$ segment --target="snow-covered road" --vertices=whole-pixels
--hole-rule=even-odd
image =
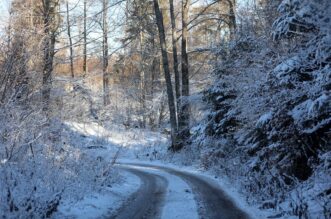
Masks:
[[[110,218],[122,219],[137,218],[159,218],[160,216],[161,208],[165,198],[168,181],[165,177],[151,173],[146,172],[138,169],[127,167],[120,167],[121,170],[125,170],[130,172],[134,174],[139,177],[142,183],[138,191],[134,193],[118,211],[112,216]]]
[[[181,166],[180,162],[165,163],[161,161],[163,156],[167,156],[167,138],[157,133],[150,132],[146,133],[136,130],[122,130],[117,127],[106,129],[96,124],[85,125],[71,122],[67,125],[85,136],[92,136],[89,145],[97,145],[103,143],[95,142],[92,137],[96,136],[101,139],[108,139],[108,145],[98,148],[85,147],[85,152],[95,158],[107,161],[118,161],[113,167],[119,170],[113,172],[120,175],[113,177],[118,180],[104,191],[86,195],[83,199],[78,201],[72,200],[62,202],[59,208],[59,216],[54,218],[74,218],[85,219],[106,218],[139,219],[143,218],[180,219],[191,219],[208,218],[227,219],[266,218],[255,208],[251,208],[237,191],[234,185],[227,183],[226,179],[217,178],[213,173],[202,173],[198,166]],[[177,159],[183,159],[180,155]]]
[[[231,199],[211,180],[195,174],[167,167],[156,166],[151,164],[125,163],[118,163],[117,166],[122,171],[128,171],[134,174],[140,178],[142,183],[137,192],[132,195],[128,199],[110,218],[128,218],[132,219],[151,218],[165,218],[169,219],[174,218],[188,218],[192,219],[197,218],[224,219],[243,219],[250,218],[247,213],[237,207]]]

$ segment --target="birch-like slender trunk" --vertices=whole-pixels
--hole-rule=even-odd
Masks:
[[[84,39],[83,48],[83,76],[86,76],[87,72],[87,0],[84,0],[83,7],[83,20],[84,24],[83,31],[83,41]]]
[[[30,26],[32,30],[34,26],[34,4],[33,0],[30,0],[30,16],[29,14],[30,18]]]
[[[66,1],[67,17],[67,31],[69,42],[70,59],[70,70],[72,78],[74,78],[74,71],[73,54],[73,46],[71,34],[71,28],[70,19],[69,6],[69,2],[68,0]]]
[[[107,0],[103,0],[103,26],[102,24],[103,30],[103,87],[104,95],[103,93],[104,101],[104,105],[106,106],[110,104],[110,96],[109,79],[108,64],[109,66],[108,59],[108,20],[107,22],[108,16],[108,2]]]
[[[146,82],[145,70],[144,63],[144,54],[143,50],[144,48],[143,46],[144,36],[142,31],[140,31],[140,54],[141,58],[140,81],[141,96],[140,100],[141,104],[142,120],[142,127],[145,128],[146,126]]]

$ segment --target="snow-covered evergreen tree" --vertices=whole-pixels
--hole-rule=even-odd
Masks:
[[[278,7],[279,15],[272,28],[273,33],[270,39],[262,35],[242,31],[237,34],[237,40],[231,43],[226,48],[222,47],[216,53],[221,60],[215,64],[215,72],[218,79],[211,88],[206,91],[206,98],[211,106],[211,112],[206,120],[205,134],[214,138],[214,142],[211,146],[210,141],[205,143],[205,153],[201,161],[218,165],[231,177],[237,179],[241,177],[241,183],[247,191],[255,196],[254,200],[260,200],[262,208],[275,208],[281,211],[282,215],[289,214],[314,218],[323,215],[330,215],[330,205],[328,192],[331,187],[330,182],[331,168],[330,164],[331,144],[331,2],[327,0],[283,0]]]

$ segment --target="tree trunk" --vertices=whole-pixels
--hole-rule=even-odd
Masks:
[[[140,67],[141,65],[140,74],[140,82],[141,96],[140,100],[141,104],[142,120],[142,122],[141,127],[145,128],[146,126],[146,84],[144,62],[144,57],[143,44],[144,36],[142,31],[140,31],[140,52],[141,62]]]
[[[104,105],[106,106],[110,104],[110,93],[109,82],[108,63],[108,21],[107,23],[108,16],[107,11],[108,13],[108,2],[107,0],[103,0],[103,85],[104,95],[103,93],[104,99]]]
[[[66,1],[67,17],[67,32],[69,40],[69,45],[70,49],[69,47],[70,53],[70,70],[72,78],[74,78],[74,71],[73,54],[73,46],[71,34],[71,26],[70,22],[69,5],[69,0]]]
[[[166,83],[168,100],[168,103],[170,115],[171,132],[172,146],[173,148],[177,147],[177,127],[176,112],[175,103],[172,85],[170,72],[169,67],[169,63],[166,49],[167,49],[166,43],[165,32],[163,21],[163,15],[159,7],[159,5],[158,0],[153,0],[154,4],[154,8],[156,16],[156,20],[159,33],[160,45],[161,49],[163,66]]]
[[[12,29],[12,10],[10,10],[9,13],[9,21],[8,25],[7,44],[8,50],[10,49],[11,45]]]
[[[42,94],[44,107],[43,110],[45,111],[49,111],[50,95],[52,83],[53,62],[54,58],[55,36],[55,34],[51,33],[49,37],[48,35],[45,40],[44,49],[44,57],[43,78],[43,87]],[[46,35],[47,31],[45,31]]]
[[[153,32],[152,33],[152,48],[153,54],[155,54],[153,57],[152,63],[150,71],[151,71],[151,83],[149,95],[152,102],[154,101],[154,94],[155,84],[156,72],[159,71],[158,64],[158,57],[157,57],[155,53],[157,50],[155,44],[155,36]],[[155,117],[152,112],[149,116],[150,122],[149,120],[150,127],[151,125],[152,131],[155,127]]]
[[[176,24],[174,9],[173,0],[169,0],[170,9],[170,13],[172,32],[172,38],[173,58],[173,66],[175,77],[175,89],[176,95],[177,111],[177,118],[179,118],[178,115],[180,114],[179,112],[181,107],[180,100],[181,95],[180,90],[180,79],[178,67],[179,66],[178,61],[177,46],[176,41],[177,43]]]
[[[190,135],[189,120],[190,122],[190,107],[189,103],[188,98],[190,94],[189,89],[189,76],[187,47],[188,29],[188,16],[189,10],[190,0],[182,0],[182,96],[183,100],[181,104],[181,107],[179,123],[179,129],[181,137],[181,139],[184,143],[189,139]],[[177,146],[183,146],[183,144],[180,144]],[[178,148],[179,151],[180,147]]]
[[[87,0],[84,0],[84,12],[82,13],[84,13],[83,17],[84,15],[83,21],[84,19],[84,25],[83,29],[84,27],[83,36],[84,40],[83,51],[83,76],[86,76],[87,72]]]
[[[43,87],[42,91],[43,105],[43,110],[48,112],[49,108],[50,96],[52,82],[53,62],[55,53],[56,31],[56,28],[55,20],[57,3],[50,0],[45,0],[43,3],[43,11],[44,33],[44,41],[43,74]]]
[[[30,18],[30,25],[31,29],[34,29],[34,4],[33,0],[30,0],[30,16],[29,14]]]
[[[230,35],[230,39],[234,39],[235,38],[235,34],[237,26],[236,23],[235,6],[236,3],[235,0],[227,0],[227,1],[229,5],[229,25]]]

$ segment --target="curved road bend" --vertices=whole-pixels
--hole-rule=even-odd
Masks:
[[[138,176],[141,180],[141,185],[137,192],[134,193],[119,209],[116,213],[108,218],[111,219],[155,219],[160,218],[160,214],[166,193],[168,182],[164,177],[137,169],[130,167],[118,167],[123,170],[128,171]]]
[[[141,210],[140,214],[134,217],[133,214],[122,217],[122,215],[125,215],[125,211],[128,210],[127,214],[131,213],[132,209],[130,201],[123,206],[118,212],[118,216],[112,218],[119,218],[123,219],[134,218],[159,218],[163,200],[166,192],[167,182],[165,178],[155,174],[136,169],[138,167],[147,167],[159,171],[164,171],[181,178],[191,187],[197,203],[200,218],[205,219],[249,219],[249,215],[236,206],[232,200],[214,183],[200,176],[190,173],[177,170],[172,168],[156,166],[148,164],[124,163],[117,163],[119,167],[125,170],[130,171],[142,179],[142,187],[132,196],[133,202],[133,207],[135,210],[138,206],[142,207],[147,206]],[[139,197],[139,201],[134,198],[138,196]],[[149,217],[144,217],[143,215],[147,215]]]

